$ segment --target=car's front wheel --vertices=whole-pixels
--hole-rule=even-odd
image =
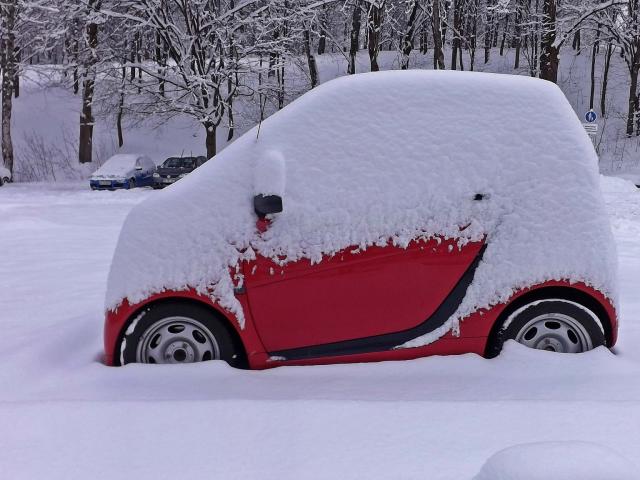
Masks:
[[[170,302],[153,305],[141,313],[128,328],[121,343],[121,358],[123,363],[168,363],[172,364],[191,363],[212,360],[224,360],[233,366],[244,367],[244,359],[240,347],[221,320],[212,312],[202,306],[177,302]]]
[[[510,315],[496,334],[490,349],[489,356],[494,356],[500,351],[504,343],[509,340],[514,340],[523,345],[536,349],[562,353],[581,353],[606,344],[606,341],[602,325],[596,314],[587,308],[577,303],[561,299],[546,299],[533,302],[520,308]]]

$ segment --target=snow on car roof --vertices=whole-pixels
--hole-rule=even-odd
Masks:
[[[94,175],[108,175],[125,174],[134,168],[136,160],[142,156],[141,154],[116,154],[111,157],[99,168],[94,173]]]
[[[241,307],[234,296],[230,270],[257,251],[268,257],[309,258],[314,261],[352,245],[365,247],[390,242],[404,247],[412,239],[438,236],[461,237],[461,243],[486,237],[488,246],[463,303],[456,314],[442,329],[407,346],[429,343],[458,325],[458,320],[478,308],[507,300],[514,290],[553,279],[586,282],[615,300],[615,249],[599,186],[596,154],[577,117],[556,84],[526,77],[466,72],[422,71],[392,71],[353,75],[333,80],[312,90],[254,128],[176,185],[149,198],[132,210],[123,227],[109,277],[106,307],[113,310],[126,298],[135,304],[154,292],[191,287],[214,298],[243,322]],[[283,193],[284,212],[276,215],[270,229],[261,236],[257,233],[251,198],[266,187],[262,178],[270,178]],[[476,193],[488,195],[485,201],[473,201]],[[157,225],[171,225],[159,233]]]

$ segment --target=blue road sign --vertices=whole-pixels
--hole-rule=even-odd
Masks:
[[[597,115],[595,111],[591,110],[585,114],[585,118],[586,122],[591,123],[592,123],[596,122],[597,118]]]

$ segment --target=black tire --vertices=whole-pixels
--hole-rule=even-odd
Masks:
[[[6,177],[2,178],[4,179],[0,179],[0,185],[5,184],[7,184],[11,182],[10,178]]]
[[[503,320],[503,325],[495,331],[490,340],[487,352],[487,357],[492,358],[499,354],[505,342],[509,340],[515,340],[529,347],[544,350],[575,353],[579,351],[586,351],[606,344],[606,339],[600,324],[596,320],[597,316],[587,308],[574,302],[561,299],[546,299],[533,302],[520,308]]]
[[[128,181],[128,189],[130,189],[135,188],[136,184],[135,179],[134,180],[133,178]]]
[[[215,359],[224,360],[232,366],[239,368],[246,368],[246,360],[242,346],[223,321],[214,313],[205,307],[195,304],[179,302],[165,302],[150,306],[141,313],[142,317],[136,322],[132,332],[124,335],[116,355],[117,360],[122,359],[124,364],[135,363],[142,359],[138,357],[138,347],[146,332],[152,332],[159,324],[166,323],[168,318],[175,317],[181,317],[195,321],[198,325],[204,327],[217,344],[219,356],[215,358],[206,358],[203,360]],[[177,363],[174,361],[144,361],[140,363]],[[131,328],[130,324],[124,331],[128,332]],[[173,342],[182,342],[183,340],[174,339]],[[184,340],[195,344],[190,338]],[[193,361],[204,361],[196,357]],[[173,322],[168,322],[169,328]]]

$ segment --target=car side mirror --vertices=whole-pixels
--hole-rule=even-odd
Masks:
[[[138,164],[135,168],[135,170],[140,171],[144,168],[143,167],[139,165]]]
[[[278,195],[265,195],[259,194],[254,196],[254,210],[257,216],[261,219],[263,219],[269,214],[279,213],[283,211],[283,205],[282,198]]]

